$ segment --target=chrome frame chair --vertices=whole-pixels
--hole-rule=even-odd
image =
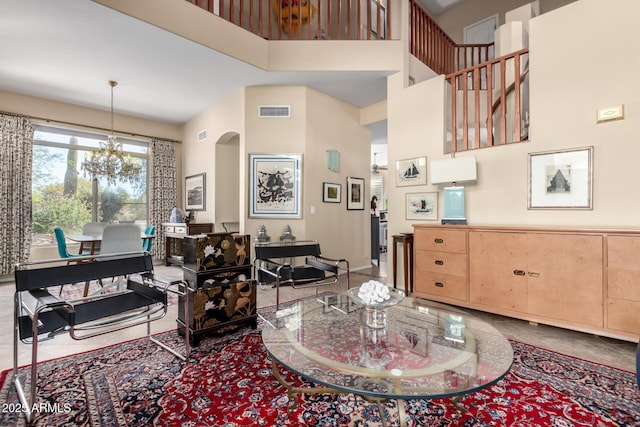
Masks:
[[[57,334],[68,333],[74,340],[82,340],[140,325],[147,324],[147,339],[186,362],[190,352],[190,329],[185,330],[185,355],[154,338],[151,334],[151,322],[162,318],[167,314],[168,292],[183,296],[187,296],[187,284],[181,280],[172,281],[154,275],[151,255],[147,253],[121,253],[118,257],[91,256],[94,262],[60,265],[60,260],[47,260],[16,265],[15,273],[13,363],[14,383],[28,423],[33,421],[34,414],[32,410],[36,401],[38,358],[38,344],[41,339],[53,339]],[[63,284],[95,280],[115,275],[128,275],[126,289],[101,295],[80,298],[76,300],[63,300],[49,293],[50,288]],[[19,374],[18,340],[32,345],[30,372],[30,393],[27,398]],[[188,298],[184,297],[184,311],[189,315]]]
[[[279,311],[279,291],[281,285],[289,285],[293,288],[316,287],[316,296],[318,296],[318,287],[338,282],[340,272],[346,273],[347,279],[347,291],[350,287],[350,271],[349,262],[345,259],[338,259],[328,258],[321,255],[320,244],[315,240],[304,240],[300,241],[255,244],[255,256],[253,260],[254,278],[256,278],[261,289],[276,288],[276,311]],[[304,257],[304,265],[295,265],[294,258]]]

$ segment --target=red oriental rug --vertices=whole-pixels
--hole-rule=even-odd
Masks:
[[[261,340],[260,331],[244,327],[227,335],[203,338],[186,364],[143,338],[101,349],[41,363],[36,426],[295,426],[381,426],[377,405],[352,394],[306,394],[300,396],[300,407],[289,414],[286,390],[273,377],[268,356]],[[491,388],[468,395],[461,402],[466,411],[458,413],[448,399],[402,401],[410,426],[640,426],[640,395],[634,374],[517,342],[512,342],[515,354],[514,366],[505,378]],[[24,425],[10,371],[0,373],[0,426]],[[396,401],[384,404],[387,419],[394,425],[399,425]],[[175,331],[158,334],[179,346],[179,337]],[[299,386],[314,386],[291,373],[286,378]],[[28,376],[28,370],[23,368],[22,375]]]

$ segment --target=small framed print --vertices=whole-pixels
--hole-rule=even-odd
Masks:
[[[396,161],[396,186],[402,186],[425,185],[427,184],[426,168],[426,157],[417,157],[419,158],[414,158]]]
[[[528,209],[592,209],[592,167],[593,147],[534,153],[529,153],[529,178]]]
[[[323,185],[323,202],[332,203],[341,203],[341,186],[340,184],[324,182]]]
[[[427,220],[438,221],[438,192],[429,192],[427,193],[406,193],[406,220]]]
[[[365,202],[364,185],[365,181],[363,178],[347,177],[347,210],[364,210]]]
[[[200,173],[200,174],[189,176],[185,178],[185,195],[186,199],[185,208],[188,211],[204,211],[206,208],[206,173]]]

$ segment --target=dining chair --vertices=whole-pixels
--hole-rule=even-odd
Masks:
[[[62,229],[57,226],[54,230],[54,235],[56,240],[58,253],[61,259],[67,259],[67,266],[72,262],[79,263],[87,261],[87,258],[80,254],[73,254],[69,253],[66,242],[66,238]],[[61,296],[64,284],[60,286],[59,294]]]
[[[102,256],[110,254],[119,254],[112,257],[101,257],[101,259],[110,259],[127,257],[132,255],[121,255],[124,253],[142,253],[141,244],[141,228],[136,224],[109,224],[104,229],[102,235],[100,254]],[[110,288],[119,286],[119,283],[114,276],[112,283],[101,288],[98,292],[101,293]]]
[[[100,255],[132,252],[141,252],[141,231],[139,226],[135,224],[109,224],[104,228],[102,236]]]
[[[143,239],[142,244],[142,250],[146,252],[151,252],[153,244],[153,239],[149,238],[150,239]],[[150,226],[147,226],[144,232],[145,235],[154,236],[156,227],[152,225],[148,225]]]
[[[82,262],[84,260],[74,260],[74,258],[79,258],[83,255],[77,254],[70,254],[67,247],[66,240],[64,233],[62,229],[57,226],[54,230],[54,234],[56,239],[58,252],[60,258],[67,260],[67,265],[71,262]]]
[[[83,225],[82,230],[82,234],[91,236],[98,235],[102,235],[104,229],[109,223],[97,222],[90,222]],[[90,246],[83,249],[83,254],[99,254],[100,248],[100,243],[93,243],[93,252]]]

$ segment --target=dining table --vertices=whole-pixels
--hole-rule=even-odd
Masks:
[[[102,234],[77,234],[68,236],[68,239],[75,242],[80,242],[78,253],[87,255],[84,251],[88,244],[89,251],[88,255],[95,255],[96,247],[101,243],[102,239]],[[141,242],[145,240],[153,239],[155,236],[155,234],[149,234],[141,233]],[[141,246],[142,249],[142,243]]]

